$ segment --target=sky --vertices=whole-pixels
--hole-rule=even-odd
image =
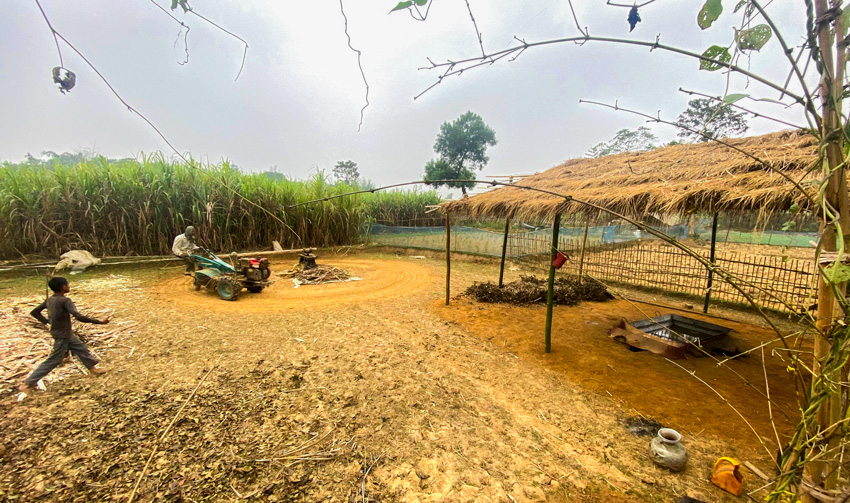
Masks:
[[[583,46],[567,43],[531,49],[512,62],[504,60],[448,79],[414,101],[414,97],[435,82],[437,71],[418,69],[434,61],[456,60],[481,54],[477,36],[464,0],[433,0],[427,20],[418,22],[405,12],[388,13],[396,0],[343,1],[352,46],[361,51],[361,62],[369,87],[369,103],[358,131],[366,91],[355,53],[349,49],[339,2],[243,1],[193,1],[194,10],[246,40],[250,46],[241,75],[235,81],[242,59],[243,43],[194,16],[173,10],[173,15],[190,26],[188,64],[178,24],[153,4],[169,7],[167,0],[140,0],[100,3],[77,0],[39,0],[53,26],[91,61],[123,98],[155,124],[179,151],[209,162],[232,161],[248,172],[275,169],[294,178],[306,178],[320,169],[329,174],[338,160],[357,161],[361,176],[381,185],[420,179],[426,162],[436,156],[432,148],[441,124],[471,109],[495,130],[498,144],[488,150],[490,161],[479,177],[535,173],[584,154],[589,147],[611,138],[619,129],[645,125],[642,118],[578,102],[582,99],[603,101],[674,120],[692,98],[678,91],[680,87],[718,96],[727,90],[775,100],[779,93],[744,77],[701,71],[694,59],[644,48],[592,42]],[[169,146],[141,119],[128,111],[78,55],[62,43],[65,67],[77,73],[76,88],[62,95],[52,81],[51,69],[59,64],[55,43],[35,1],[5,1],[0,10],[0,160],[21,161],[28,152],[92,150],[112,158],[163,151],[170,156]],[[699,30],[695,20],[702,1],[657,0],[639,10],[643,20],[629,35],[626,8],[605,5],[603,0],[573,0],[579,21],[592,35],[654,40],[700,53],[713,44],[729,45],[740,18],[728,0],[721,18],[709,30]],[[512,46],[514,35],[529,42],[578,35],[567,1],[468,0],[488,53]],[[774,37],[760,52],[740,60],[740,65],[783,84],[789,67]],[[790,45],[802,43],[803,2],[774,0],[768,9]],[[746,106],[803,124],[801,110],[747,100]],[[750,135],[788,128],[766,120],[750,119]],[[665,143],[675,138],[676,130],[668,125],[647,124]]]

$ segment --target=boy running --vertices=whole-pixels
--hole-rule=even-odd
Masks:
[[[54,294],[29,313],[44,324],[49,324],[51,334],[54,339],[53,349],[47,359],[32,372],[19,387],[19,391],[27,393],[33,389],[40,380],[60,364],[69,350],[74,355],[78,357],[93,375],[97,376],[108,372],[95,366],[100,362],[91,353],[83,342],[73,334],[71,327],[71,316],[84,323],[105,324],[109,323],[109,317],[102,320],[87,317],[79,313],[71,299],[65,296],[71,291],[68,281],[62,277],[53,277],[48,281],[48,285]],[[48,318],[44,317],[42,313],[45,308],[48,312]]]

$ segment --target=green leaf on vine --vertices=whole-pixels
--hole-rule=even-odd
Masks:
[[[738,10],[742,7],[748,3],[748,0],[740,0],[736,5],[733,11],[733,13],[737,13]]]
[[[397,4],[390,12],[392,12],[405,9],[410,7],[413,3],[413,1],[408,0],[410,1],[402,1]],[[418,3],[417,1],[417,5],[419,5]]]
[[[768,42],[772,35],[772,32],[770,28],[767,24],[761,24],[752,28],[739,31],[736,35],[736,40],[740,50],[753,50],[758,51]]]
[[[727,47],[713,45],[706,50],[702,55],[704,58],[708,58],[725,63],[729,63],[731,60],[731,55]],[[700,70],[715,71],[724,67],[723,66],[707,60],[700,60]]]
[[[724,98],[724,102],[727,104],[732,104],[744,98],[746,98],[750,96],[749,94],[733,93],[734,94],[729,94]]]
[[[790,206],[789,211],[793,214],[794,214],[798,213],[799,209],[799,204],[796,202],[795,202]]]
[[[837,262],[836,262],[824,267],[824,276],[829,282],[834,284],[846,282],[850,279],[850,266]]]
[[[719,17],[723,9],[721,0],[706,0],[706,1],[699,13],[697,19],[699,27],[704,30],[710,27]]]
[[[416,5],[419,6],[424,6],[427,4],[428,0],[413,0]]]

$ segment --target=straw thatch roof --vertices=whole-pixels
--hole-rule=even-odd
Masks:
[[[547,190],[597,204],[627,215],[637,217],[649,214],[685,214],[693,211],[710,212],[758,212],[767,213],[786,210],[796,201],[802,209],[808,207],[805,197],[795,190],[790,182],[775,171],[780,170],[798,181],[817,159],[817,140],[805,131],[785,131],[756,137],[723,140],[767,162],[769,168],[748,156],[715,142],[669,146],[646,152],[617,154],[594,159],[574,159],[545,171],[523,179],[515,184]],[[465,199],[444,203],[441,208],[456,215],[478,218],[551,218],[556,211],[566,214],[588,211],[586,206],[574,201],[567,203],[560,197],[513,187],[502,187]],[[810,177],[819,177],[821,172],[816,170]]]

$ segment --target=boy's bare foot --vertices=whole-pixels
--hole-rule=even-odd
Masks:
[[[95,366],[94,366],[90,368],[89,369],[89,373],[90,372],[92,376],[99,376],[104,374],[108,372],[108,369],[99,368]]]
[[[35,387],[30,386],[25,383],[22,383],[18,388],[19,391],[23,393],[27,394],[33,391]]]

